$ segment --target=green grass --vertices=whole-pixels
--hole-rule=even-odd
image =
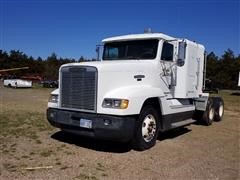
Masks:
[[[32,140],[36,140],[37,145],[42,143],[39,139],[38,132],[45,131],[52,131],[54,128],[50,126],[46,119],[45,114],[41,113],[37,113],[21,112],[20,113],[16,112],[4,112],[0,114],[0,122],[1,126],[0,127],[0,137],[13,137],[17,138],[22,137],[27,138]]]
[[[231,94],[235,91],[227,90],[222,90],[224,91],[220,91],[220,93],[218,95],[222,97],[224,101],[224,109],[227,110],[238,112],[240,110],[239,105],[240,107],[240,96]]]

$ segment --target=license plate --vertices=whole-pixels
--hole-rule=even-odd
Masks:
[[[92,120],[84,119],[80,119],[80,127],[87,128],[91,129],[92,127]]]

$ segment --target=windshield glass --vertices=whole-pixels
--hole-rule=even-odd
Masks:
[[[141,59],[155,59],[157,52],[158,44],[158,40],[152,39],[150,40],[139,40],[127,41],[115,42],[107,43],[104,45],[103,60],[118,60]]]

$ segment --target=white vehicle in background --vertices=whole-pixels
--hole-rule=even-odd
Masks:
[[[31,88],[32,86],[32,81],[23,80],[19,79],[7,79],[5,80],[4,81],[4,86],[16,88]]]
[[[186,39],[176,38],[160,33],[147,33],[143,34],[134,34],[109,38],[102,40],[104,46],[102,60],[97,62],[73,63],[62,65],[59,71],[59,89],[52,92],[49,100],[47,114],[48,121],[54,126],[68,132],[91,137],[105,139],[121,141],[130,141],[137,150],[144,150],[150,148],[154,145],[157,139],[159,132],[164,132],[176,128],[188,125],[198,120],[207,125],[211,125],[213,121],[221,121],[224,111],[224,104],[221,97],[209,97],[209,94],[204,92],[206,67],[205,49],[203,45],[197,43]]]

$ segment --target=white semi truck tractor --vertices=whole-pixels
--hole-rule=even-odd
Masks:
[[[198,121],[210,126],[213,121],[221,121],[224,111],[224,104],[221,97],[209,97],[209,93],[204,93],[204,81],[206,66],[205,50],[204,46],[195,42],[186,39],[176,38],[160,33],[146,33],[142,34],[133,34],[108,38],[103,40],[103,51],[101,61],[75,63],[65,64],[60,67],[59,72],[59,89],[52,92],[49,100],[47,112],[47,118],[51,125],[59,128],[64,131],[80,135],[96,138],[119,141],[130,141],[136,150],[143,150],[148,149],[155,145],[159,132],[164,132],[176,128],[188,125]]]

